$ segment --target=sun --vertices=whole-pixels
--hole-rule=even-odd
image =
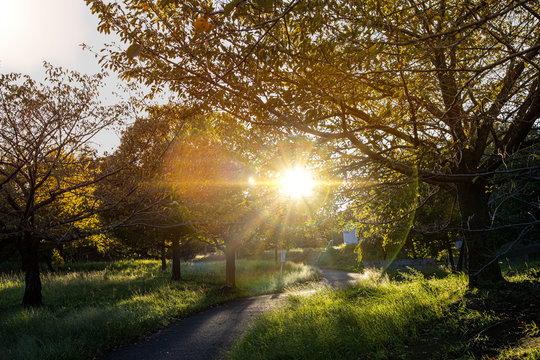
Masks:
[[[292,198],[297,199],[304,198],[312,195],[315,186],[315,182],[310,171],[300,167],[295,167],[295,168],[287,170],[281,178],[280,181],[280,190],[286,195]]]

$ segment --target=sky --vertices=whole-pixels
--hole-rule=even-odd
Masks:
[[[80,44],[84,43],[99,51],[105,43],[111,43],[115,38],[99,34],[97,30],[98,20],[97,16],[93,15],[83,0],[0,0],[0,73],[6,73],[15,72],[27,74],[36,80],[42,81],[44,77],[43,61],[47,61],[56,66],[60,66],[91,75],[100,71],[99,64],[92,53],[81,48]],[[100,145],[100,151],[109,151],[117,145],[119,137],[112,133],[104,133],[96,140]],[[110,81],[117,81],[113,75]]]

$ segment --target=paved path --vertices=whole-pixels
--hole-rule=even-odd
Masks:
[[[333,270],[322,269],[321,272],[323,278],[321,282],[333,287],[339,287],[351,282],[354,282],[360,279],[364,276],[363,274]]]
[[[217,307],[209,309],[180,321],[150,336],[144,341],[121,349],[108,354],[100,360],[181,360],[203,360],[224,359],[224,351],[231,348],[234,344],[245,332],[249,324],[257,315],[283,304],[289,296],[285,293],[280,294],[266,295],[233,300]],[[321,282],[333,287],[342,285],[360,278],[361,274],[330,270],[321,270],[323,277]]]

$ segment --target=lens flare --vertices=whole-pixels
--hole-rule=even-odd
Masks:
[[[303,168],[299,167],[295,167],[286,171],[280,181],[280,191],[286,195],[294,199],[298,199],[307,197],[312,195],[315,185],[315,181],[309,171]]]

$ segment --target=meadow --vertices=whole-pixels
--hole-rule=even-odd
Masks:
[[[358,261],[358,256],[354,251],[355,245],[341,245],[337,246],[330,246],[327,248],[293,248],[286,251],[286,260],[297,263],[302,263],[326,269],[349,271],[357,272],[361,270]],[[274,250],[267,250],[260,253],[241,255],[242,258],[266,262],[270,262],[275,260],[275,255]],[[213,254],[199,255],[195,258],[195,262],[204,261],[213,261],[224,260],[224,255],[211,253]],[[278,256],[281,254],[278,251]]]
[[[237,297],[280,291],[291,285],[318,279],[320,275],[313,267],[289,262],[285,263],[283,279],[279,281],[279,270],[273,262],[237,260],[237,291],[223,291],[225,262],[182,263],[182,281],[170,282],[170,269],[162,273],[160,262],[151,260],[127,260],[108,263],[86,263],[68,264],[61,272],[43,274],[43,295],[45,307],[25,309],[20,305],[24,289],[24,276],[20,273],[0,274],[0,360],[37,359],[89,359],[113,348],[134,342],[146,335],[177,320],[204,309]]]
[[[539,301],[540,297],[540,265],[507,272],[509,282],[507,286],[486,291],[467,291],[467,278],[463,275],[451,274],[429,278],[418,272],[401,273],[391,277],[378,271],[365,271],[363,280],[352,286],[339,290],[323,289],[308,296],[290,296],[288,304],[284,308],[264,314],[254,323],[247,335],[230,352],[230,359],[411,359],[540,359]]]

